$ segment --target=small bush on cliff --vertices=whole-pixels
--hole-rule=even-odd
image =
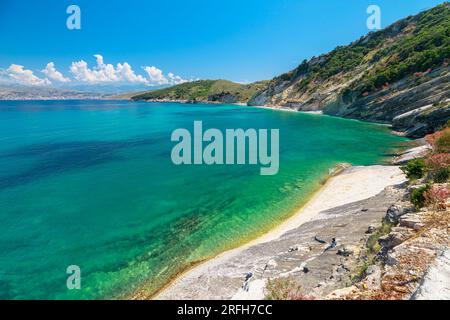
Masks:
[[[426,191],[425,190],[424,197],[425,203],[426,205],[431,207],[435,210],[438,211],[442,211],[446,210],[447,205],[447,201],[450,196],[450,192],[447,186],[443,185],[435,185],[431,187]]]
[[[436,137],[434,145],[435,152],[440,153],[450,153],[450,128],[446,128],[445,130],[441,131],[439,135]]]
[[[430,187],[428,186],[430,185],[427,185],[423,186],[413,190],[411,194],[411,201],[417,209],[418,208],[422,208],[426,203],[425,193],[427,192]]]
[[[371,234],[366,243],[366,247],[368,250],[368,254],[372,254],[373,255],[377,253],[378,253],[381,248],[381,247],[378,241],[381,237],[390,233],[393,225],[383,219],[381,227],[376,230],[375,232]]]
[[[390,233],[393,226],[393,224],[383,219],[381,227],[377,228],[375,232],[370,235],[366,242],[366,249],[368,250],[363,250],[359,258],[359,262],[356,268],[352,272],[351,279],[353,284],[361,281],[367,276],[366,272],[369,266],[376,264],[377,260],[377,254],[380,252],[381,248],[379,241],[380,238]]]
[[[447,167],[446,169],[442,169],[438,171],[433,174],[433,178],[434,182],[439,183],[444,183],[448,181],[450,177],[450,171]]]
[[[450,127],[427,136],[426,139],[432,146],[432,152],[427,156],[426,161],[426,165],[432,177],[434,182],[439,183],[443,183],[447,181],[450,177]]]
[[[409,161],[406,166],[401,167],[402,170],[406,175],[408,179],[419,179],[423,177],[425,172],[425,161],[422,159],[416,159]]]
[[[429,171],[434,182],[438,183],[442,183],[447,182],[450,176],[450,153],[439,153],[437,154],[432,154],[427,157],[426,162]]]

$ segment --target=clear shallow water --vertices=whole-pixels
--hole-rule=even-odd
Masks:
[[[8,102],[2,101],[0,109],[0,299],[72,299],[125,297],[138,288],[151,293],[192,263],[212,256],[258,235],[284,220],[317,189],[330,168],[341,161],[357,165],[377,164],[394,147],[398,147],[404,140],[389,134],[387,127],[331,117],[224,105],[193,105],[98,101]],[[280,172],[274,176],[260,176],[258,166],[174,166],[170,160],[171,132],[178,127],[192,129],[194,120],[202,120],[204,128],[280,128]],[[66,270],[68,265],[80,265],[82,276],[82,290],[66,290]]]

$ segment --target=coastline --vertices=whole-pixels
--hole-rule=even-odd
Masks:
[[[154,99],[142,100],[124,99],[127,100],[136,102],[153,103],[169,103],[190,104],[205,104],[226,105],[232,105],[243,106],[247,106],[248,105],[244,102],[233,102],[227,103],[220,101],[216,101],[200,100],[196,101],[186,100],[166,99]]]
[[[221,252],[214,256],[203,259],[195,262],[180,272],[173,278],[155,293],[149,295],[139,289],[129,296],[130,300],[157,299],[166,290],[172,287],[172,286],[177,280],[182,278],[194,269],[200,267],[205,264],[222,256],[237,250],[243,250],[259,243],[261,239],[267,236],[273,235],[272,232],[273,232],[286,224],[299,211],[303,208],[324,188],[331,178],[337,176],[344,170],[353,167],[349,164],[345,163],[340,163],[333,168],[329,169],[329,173],[324,179],[324,183],[307,198],[305,202],[300,205],[298,209],[294,210],[292,215],[279,224],[274,226],[267,231],[246,242],[243,242],[236,247]]]
[[[326,183],[313,195],[311,199],[292,216],[270,231],[255,239],[234,249],[226,251],[211,259],[198,263],[179,275],[152,297],[145,296],[144,292],[137,292],[132,299],[216,299],[229,299],[233,298],[244,299],[263,299],[262,292],[265,282],[261,280],[255,280],[249,293],[240,291],[240,280],[245,273],[239,271],[243,266],[238,263],[230,269],[229,265],[241,260],[247,255],[246,251],[254,250],[261,246],[270,246],[282,237],[305,224],[315,220],[324,212],[330,209],[351,204],[375,196],[387,187],[405,182],[405,178],[398,166],[363,166],[346,168],[340,174],[330,177]],[[228,277],[226,286],[220,288],[216,285],[208,286],[210,282],[222,277],[232,272],[233,276]],[[259,258],[255,257],[253,263],[257,264]],[[369,179],[371,181],[370,185],[366,183]],[[251,263],[251,259],[245,263]]]
[[[252,108],[267,109],[287,112],[304,113],[309,114],[324,115],[323,111],[303,111],[289,108],[280,106],[251,106],[245,105]]]
[[[373,197],[387,187],[399,183],[404,182],[405,178],[398,165],[393,159],[388,165],[358,166],[354,167],[346,164],[339,164],[335,167],[330,169],[327,179],[323,185],[311,195],[311,197],[303,204],[287,219],[263,234],[232,249],[224,251],[213,257],[194,263],[177,275],[158,291],[151,295],[147,295],[142,291],[138,290],[130,297],[133,299],[192,299],[191,297],[185,296],[178,298],[177,286],[184,286],[184,280],[200,272],[204,272],[211,265],[225,261],[243,252],[248,249],[264,243],[268,244],[280,238],[281,236],[313,219],[323,211],[327,210],[334,206],[347,205],[355,201],[359,201]],[[361,176],[352,181],[351,184],[359,184],[361,188],[348,193],[340,198],[346,201],[333,203],[328,207],[320,207],[323,198],[329,198],[335,195],[339,195],[340,191],[346,191],[345,180],[341,178],[350,172],[361,172]],[[324,115],[322,111],[300,111],[288,108],[280,107],[256,106],[248,106],[248,107],[274,110],[288,112],[295,112],[319,115]],[[364,189],[365,185],[366,175],[371,175],[376,179],[377,184],[372,182],[376,180],[371,179],[371,188]],[[392,169],[387,169],[391,167],[399,179],[394,181],[383,174]],[[145,101],[148,102],[162,102],[189,103],[189,101]],[[231,103],[232,105],[247,106],[247,105],[239,103]],[[408,150],[398,154],[399,158],[405,153],[410,152]],[[258,296],[250,299],[261,299],[264,297]],[[208,296],[200,298],[208,300]],[[220,103],[211,102],[214,104],[224,104]],[[420,146],[425,143],[419,143]]]

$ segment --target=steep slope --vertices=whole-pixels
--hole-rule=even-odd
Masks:
[[[450,117],[449,99],[450,95],[449,74],[450,48],[450,3],[447,2],[424,12],[401,20],[378,32],[370,33],[349,45],[338,47],[329,53],[304,61],[295,69],[271,80],[265,89],[257,93],[249,100],[248,104],[286,107],[299,110],[322,110],[326,113],[345,117],[390,123],[394,123],[394,129],[404,131],[411,137],[420,136],[433,131],[444,124]]]
[[[189,82],[171,87],[158,90],[149,91],[145,93],[133,96],[132,100],[171,101],[198,102],[210,102],[233,103],[245,103],[258,91],[264,89],[267,84],[265,81],[256,82],[251,84],[240,84],[224,80],[198,80],[200,81]]]

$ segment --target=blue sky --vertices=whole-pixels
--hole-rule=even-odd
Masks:
[[[94,54],[100,54],[105,64],[112,64],[115,69],[117,64],[127,62],[136,76],[148,76],[143,67],[154,67],[153,71],[162,69],[162,76],[167,78],[169,71],[183,79],[215,79],[220,78],[243,82],[267,79],[293,68],[303,59],[328,52],[338,45],[347,44],[368,32],[366,25],[367,15],[366,10],[369,5],[376,4],[381,8],[382,27],[408,15],[414,14],[443,2],[443,0],[278,0],[160,0],[156,1],[118,0],[101,1],[91,0],[42,0],[38,1],[10,0],[0,0],[0,67],[3,74],[12,64],[24,67],[17,72],[28,70],[41,79],[46,76],[41,72],[50,61],[64,78],[74,80],[70,69],[71,63],[83,60],[91,72],[97,64]],[[76,3],[81,9],[81,30],[68,30],[66,26],[66,7]]]

